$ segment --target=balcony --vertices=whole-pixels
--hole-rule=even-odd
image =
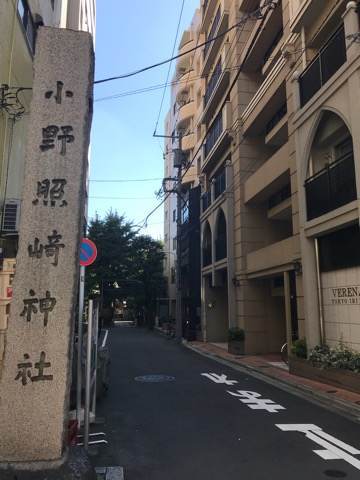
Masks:
[[[195,104],[195,102],[191,100],[188,100],[181,105],[181,103],[179,107],[178,120],[177,129],[180,130],[186,129],[186,128],[189,124],[194,114]]]
[[[204,248],[202,253],[203,261],[203,267],[204,267],[208,266],[212,264],[212,253],[211,248]]]
[[[312,22],[314,18],[318,18],[324,6],[322,2],[315,1],[311,0],[293,0],[289,3],[292,10],[290,16],[290,30],[296,33],[300,33],[303,26],[306,27]]]
[[[289,175],[290,164],[289,161],[289,146],[287,142],[285,145],[275,152],[273,156],[268,159],[263,165],[248,178],[244,185],[245,203],[253,202],[256,203],[261,203],[283,186]]]
[[[226,178],[225,169],[224,169],[213,178],[214,184],[214,194],[216,200],[226,189]]]
[[[299,78],[300,98],[301,108],[314,96],[339,69],[346,61],[346,50],[344,26],[343,24],[322,48],[317,55],[307,67]]]
[[[207,87],[205,92],[204,99],[203,110],[200,122],[205,124],[209,122],[215,111],[219,103],[224,95],[229,84],[230,72],[226,65],[230,45],[229,42],[225,43],[218,61],[214,70],[207,83]]]
[[[202,213],[203,213],[210,207],[211,203],[211,191],[206,191],[208,192],[204,192],[201,196],[201,201]]]
[[[181,181],[182,185],[190,184],[196,181],[197,177],[197,169],[195,165],[192,165],[186,172],[183,176]]]
[[[177,68],[180,69],[188,69],[191,67],[192,61],[192,56],[194,55],[194,51],[187,53],[179,58],[177,62]],[[181,44],[179,50],[178,49],[178,54],[183,54],[188,51],[192,49],[196,46],[195,39],[194,39],[189,38],[185,43]]]
[[[195,146],[195,135],[194,133],[190,133],[188,134],[183,136],[182,138],[182,142],[181,146],[182,150],[188,152],[186,151],[192,150]]]
[[[205,33],[210,27],[212,18],[214,14],[214,12],[218,2],[217,0],[205,0],[203,4],[202,14],[202,21],[201,32]]]
[[[245,135],[255,136],[264,134],[269,123],[286,102],[286,93],[285,80],[286,76],[285,59],[279,58],[272,69],[255,94],[242,114],[243,130]]]
[[[219,261],[227,257],[227,245],[226,232],[225,235],[219,235],[219,236],[215,242],[215,245],[216,261]]]
[[[231,121],[232,115],[230,102],[226,102],[223,108],[216,117],[209,129],[206,138],[204,148],[204,162],[202,167],[203,169],[213,167],[213,160],[223,153],[229,142],[229,132],[232,123]]]
[[[357,198],[357,192],[356,188],[354,158],[352,154],[348,154],[327,166],[305,181],[307,213],[307,220],[311,220],[325,214],[351,202]]]
[[[247,272],[250,277],[255,277],[265,275],[269,275],[278,271],[283,271],[284,267],[292,265],[300,249],[299,242],[299,238],[296,236],[292,236],[252,252],[247,255]]]
[[[210,30],[206,37],[206,40],[210,40],[224,33],[228,26],[229,12],[225,5],[228,3],[228,0],[223,0],[218,8]],[[224,41],[225,37],[221,36],[215,40],[206,44],[204,48],[204,59],[202,72],[202,76],[208,75],[222,44]]]
[[[279,3],[275,9],[268,11],[268,12],[265,18],[261,18],[256,21],[242,53],[243,66],[243,70],[250,73],[261,72],[264,65],[268,62],[277,46],[281,42],[283,29],[282,9]]]

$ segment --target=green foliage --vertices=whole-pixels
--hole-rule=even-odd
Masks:
[[[317,346],[312,349],[309,356],[309,361],[314,365],[320,366],[322,368],[336,368],[350,370],[359,373],[360,371],[360,352],[355,352],[343,344],[341,343],[335,348],[331,348],[327,345]]]
[[[236,328],[230,328],[228,331],[228,341],[244,341],[245,339],[245,332],[243,329],[235,327]]]
[[[291,348],[292,354],[299,358],[307,358],[307,347],[306,340],[304,339],[299,339],[295,341],[294,341]]]
[[[86,268],[86,288],[87,294],[96,294],[102,296],[104,306],[110,305],[115,299],[120,300],[126,299],[128,306],[145,311],[145,316],[151,318],[156,306],[156,298],[164,295],[165,280],[163,276],[163,260],[164,256],[162,244],[148,236],[138,235],[132,224],[116,212],[109,212],[104,219],[96,218],[90,221],[88,237],[97,244],[98,256],[93,265]]]

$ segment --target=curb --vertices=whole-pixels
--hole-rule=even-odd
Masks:
[[[256,368],[225,359],[215,354],[202,351],[191,345],[185,340],[183,342],[183,346],[197,353],[243,373],[247,373],[256,378],[283,390],[323,407],[344,417],[356,423],[360,424],[360,407],[356,407],[352,403],[341,400],[335,397],[331,397],[323,393],[312,390],[311,388],[300,384],[290,384],[282,380],[273,377]]]

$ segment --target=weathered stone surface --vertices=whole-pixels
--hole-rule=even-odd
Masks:
[[[93,63],[92,38],[88,33],[42,27],[38,33],[33,94],[27,145],[21,213],[19,248],[9,323],[6,338],[3,372],[0,381],[0,462],[17,462],[48,461],[60,459],[63,452],[67,420],[67,403],[70,378],[71,343],[79,268],[78,251],[83,226],[85,189],[92,101]],[[58,239],[58,255],[51,255],[55,251],[48,245],[56,240],[56,235],[61,235]]]
[[[56,468],[46,468],[39,470],[33,470],[10,467],[8,468],[0,469],[0,480],[81,480],[96,480],[96,474],[84,450],[77,447],[70,450],[68,456],[62,465]]]

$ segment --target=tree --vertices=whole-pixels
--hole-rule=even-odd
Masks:
[[[144,235],[140,235],[135,237],[132,244],[133,248],[132,267],[133,275],[132,279],[141,287],[134,299],[134,303],[138,309],[142,307],[144,310],[146,324],[152,328],[156,310],[156,302],[157,298],[164,296],[166,289],[166,282],[163,273],[163,265],[164,255],[162,243],[153,239],[149,236]]]
[[[87,267],[86,282],[86,289],[88,294],[101,294],[103,307],[109,307],[114,300],[127,300],[128,306],[132,306],[136,311],[143,311],[146,322],[150,327],[153,323],[156,309],[156,298],[164,295],[165,281],[163,274],[163,262],[164,256],[162,244],[148,236],[138,235],[131,223],[115,212],[109,212],[103,220],[98,217],[90,221],[89,232],[89,238],[97,244],[98,254],[97,259],[91,266]]]

